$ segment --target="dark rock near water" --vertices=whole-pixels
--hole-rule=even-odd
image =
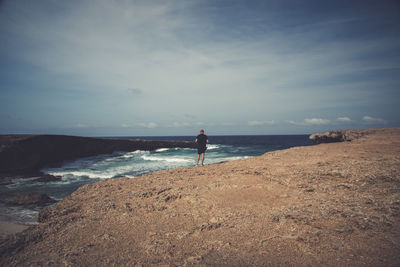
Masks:
[[[161,148],[170,148],[174,147],[191,148],[195,148],[195,142],[171,141],[156,141],[133,139],[94,138],[58,135],[0,135],[0,177],[17,176],[31,177],[37,175],[31,175],[40,173],[40,169],[47,167],[56,167],[61,165],[64,161],[73,160],[79,158],[112,153],[116,151],[124,151],[128,152],[138,150],[145,150],[149,151]]]
[[[13,199],[12,203],[16,205],[33,205],[31,204],[38,205],[43,205],[58,202],[50,197],[43,193],[35,192],[30,192],[28,193],[20,193],[14,196]]]
[[[12,184],[12,177],[5,177],[1,179],[0,180],[0,186],[8,185]]]
[[[34,180],[34,182],[48,182],[61,181],[62,177],[60,176],[55,176],[50,174],[46,174],[44,175],[39,178]]]

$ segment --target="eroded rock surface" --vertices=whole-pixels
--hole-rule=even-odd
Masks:
[[[36,265],[41,266],[117,266],[156,265],[185,266],[189,265],[214,266],[400,266],[400,129],[375,129],[352,141],[294,148],[267,153],[262,156],[201,167],[191,167],[162,171],[132,179],[126,178],[113,179],[83,186],[53,207],[47,208],[40,213],[40,224],[0,243],[0,266]]]
[[[309,136],[310,140],[315,144],[326,143],[339,142],[350,141],[363,137],[364,135],[368,135],[372,134],[376,132],[375,129],[366,129],[362,130],[334,130],[321,133],[316,133]],[[391,129],[387,129],[385,130],[389,130]]]

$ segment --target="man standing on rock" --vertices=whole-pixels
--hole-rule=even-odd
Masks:
[[[197,157],[196,166],[198,166],[200,155],[202,156],[202,163],[201,161],[202,166],[204,166],[205,152],[207,148],[206,145],[209,142],[208,139],[207,135],[204,134],[204,129],[200,130],[200,134],[197,136],[195,141],[197,144],[198,153]]]

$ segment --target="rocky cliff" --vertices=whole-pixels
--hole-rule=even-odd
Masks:
[[[362,130],[335,130],[319,133],[317,133],[310,135],[309,139],[315,144],[326,143],[338,142],[351,141],[362,137],[365,135],[369,135],[374,133],[377,131],[374,129],[366,129]]]
[[[37,175],[42,167],[56,166],[67,160],[69,160],[101,154],[106,154],[118,151],[153,150],[158,148],[185,147],[195,148],[194,142],[160,141],[136,140],[130,140],[95,138],[57,135],[0,135],[0,177],[19,175],[27,176],[32,175]]]

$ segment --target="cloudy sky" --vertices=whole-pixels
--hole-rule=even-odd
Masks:
[[[0,133],[44,133],[95,136],[184,135],[195,135],[203,127],[208,135],[239,134],[294,134],[345,128],[400,127],[400,5],[398,1],[320,1],[256,0],[228,1],[211,0],[175,1],[91,0],[84,1],[30,0],[2,0],[0,6]]]

